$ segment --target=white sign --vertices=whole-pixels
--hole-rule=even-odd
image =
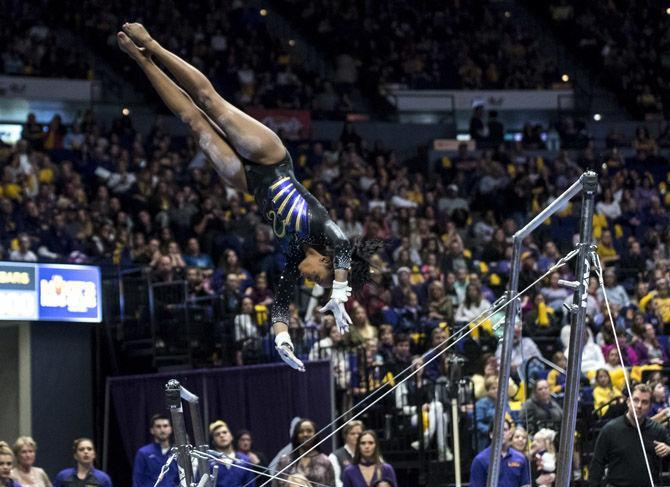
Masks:
[[[38,320],[38,315],[37,298],[35,292],[13,291],[7,291],[0,289],[0,320]]]
[[[574,91],[568,90],[411,90],[392,89],[388,98],[390,102],[396,106],[399,111],[452,111],[463,110],[470,111],[477,104],[483,105],[487,109],[494,109],[499,111],[514,110],[546,110],[571,109],[574,104]]]
[[[67,101],[90,102],[92,98],[93,82],[88,80],[81,80],[50,78],[27,77],[13,76],[0,76],[0,98],[16,98],[32,100],[62,100]]]

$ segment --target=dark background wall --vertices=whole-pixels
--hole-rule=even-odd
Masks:
[[[52,479],[59,470],[73,465],[72,452],[73,439],[80,437],[93,437],[93,381],[92,336],[94,325],[75,323],[31,323],[32,410],[32,435],[38,444],[37,464],[46,470]]]
[[[19,433],[19,384],[18,365],[19,361],[18,328],[16,324],[7,324],[0,327],[0,405],[0,440],[8,442],[11,445]]]

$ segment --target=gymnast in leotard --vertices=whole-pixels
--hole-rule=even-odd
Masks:
[[[282,359],[293,368],[304,371],[304,364],[296,357],[288,331],[289,307],[298,280],[303,277],[331,290],[330,299],[321,312],[332,312],[341,331],[347,331],[351,320],[344,306],[352,291],[349,280],[355,288],[369,280],[370,268],[368,259],[379,247],[379,243],[359,241],[351,243],[335,222],[331,220],[326,209],[296,180],[290,155],[277,135],[267,127],[235,107],[216,92],[208,79],[194,67],[159,44],[140,23],[125,23],[116,37],[120,48],[136,61],[169,109],[191,128],[197,136],[199,145],[222,179],[233,188],[252,194],[285,250],[286,263],[278,283],[271,314],[276,347]],[[175,77],[176,83],[153,62],[154,57]]]

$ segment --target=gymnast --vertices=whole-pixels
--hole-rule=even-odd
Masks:
[[[304,371],[304,364],[294,355],[294,348],[288,332],[289,303],[293,297],[296,283],[302,276],[326,288],[331,287],[330,299],[320,312],[332,312],[341,332],[347,332],[351,320],[344,306],[352,291],[349,280],[356,289],[369,280],[371,271],[368,259],[380,246],[380,242],[356,240],[352,243],[330,217],[324,206],[296,180],[290,155],[277,135],[267,127],[235,107],[216,92],[208,79],[193,66],[160,45],[140,23],[125,23],[117,36],[119,47],[136,61],[169,109],[196,134],[199,146],[225,183],[240,191],[253,195],[263,216],[268,220],[285,253],[286,262],[276,287],[275,299],[272,309],[272,321],[276,348],[283,360],[294,369]],[[176,83],[154,63],[154,58],[175,77]]]

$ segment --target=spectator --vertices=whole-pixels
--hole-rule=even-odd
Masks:
[[[293,417],[290,423],[289,430],[289,443],[284,446],[273,458],[268,466],[269,470],[273,473],[275,473],[278,471],[277,466],[279,462],[284,456],[289,455],[292,451],[292,439],[296,432],[296,428],[302,419],[298,417]]]
[[[22,487],[19,483],[12,479],[11,474],[14,462],[14,454],[8,444],[3,441],[0,441],[0,482],[3,487]]]
[[[582,350],[582,360],[581,369],[582,373],[586,375],[591,374],[595,371],[605,366],[605,358],[601,349],[594,341],[590,328],[585,327],[584,332],[584,344]],[[563,352],[567,360],[569,353],[569,347],[566,346],[564,352]]]
[[[176,241],[169,241],[167,248],[167,255],[171,260],[172,264],[172,268],[177,272],[181,274],[184,270],[186,268],[186,264],[183,258],[179,245]]]
[[[448,216],[452,215],[454,211],[459,210],[469,211],[469,204],[467,200],[459,196],[459,189],[457,185],[452,183],[447,186],[445,195],[438,200],[438,210]]]
[[[234,338],[236,353],[236,361],[237,365],[241,365],[255,363],[259,360],[260,350],[260,341],[258,325],[256,322],[256,315],[253,302],[250,297],[243,297],[241,300],[241,307],[240,311],[234,318]]]
[[[363,232],[363,227],[360,221],[355,219],[354,209],[350,206],[345,206],[343,214],[343,218],[338,220],[338,225],[349,239],[356,237],[360,237]]]
[[[315,423],[308,419],[302,418],[294,429],[291,441],[292,453],[286,455],[281,458],[276,467],[277,471],[281,471],[290,464],[291,466],[284,472],[288,474],[300,473],[305,476],[309,481],[332,487],[335,487],[335,476],[333,467],[327,456],[319,451],[318,447],[312,449],[315,443],[315,434],[317,429]],[[273,487],[279,487],[278,480],[273,480]],[[294,462],[298,457],[302,458],[300,462]],[[309,450],[311,450],[309,454],[303,455]]]
[[[188,266],[193,266],[201,268],[213,268],[214,266],[210,256],[201,252],[199,242],[197,238],[193,237],[188,239],[187,244],[187,250],[183,257],[184,262]]]
[[[428,319],[437,323],[442,322],[453,323],[453,304],[450,296],[447,296],[443,284],[438,280],[433,280],[428,286],[428,299],[427,303]]]
[[[596,204],[596,212],[606,216],[609,221],[612,222],[616,221],[622,214],[621,208],[618,201],[614,199],[613,191],[609,188],[605,188],[603,192],[602,200]]]
[[[30,262],[37,262],[37,257],[31,249],[31,237],[26,234],[21,234],[18,238],[18,248],[11,251],[9,257],[11,261]]]
[[[615,345],[605,345],[603,348],[603,355],[605,356],[606,362],[604,367],[609,373],[615,388],[622,390],[625,383],[625,371],[621,364],[621,361],[619,353]]]
[[[393,468],[390,464],[383,462],[376,433],[371,430],[366,430],[360,434],[357,440],[355,453],[351,464],[345,468],[342,477],[342,482],[344,487],[364,487],[379,480],[384,479],[390,482],[393,487],[398,487],[395,473]]]
[[[249,296],[256,305],[270,306],[273,302],[273,292],[269,289],[267,275],[264,271],[257,274],[254,284],[245,290],[245,296]]]
[[[595,377],[595,387],[593,388],[594,410],[602,417],[606,416],[610,404],[614,399],[623,397],[621,391],[613,386],[609,372],[606,369],[602,368],[597,370]]]
[[[232,316],[236,314],[240,308],[242,300],[242,297],[238,290],[239,288],[239,276],[235,273],[228,273],[226,277],[224,288],[218,290],[221,296],[223,308],[222,309],[225,316]]]
[[[478,323],[477,319],[480,319],[484,317],[486,312],[490,307],[490,302],[481,296],[480,288],[474,284],[469,284],[466,289],[466,295],[463,303],[461,303],[456,311],[454,318],[457,324],[461,324],[461,325],[473,322]]]
[[[667,354],[658,339],[653,325],[649,323],[641,323],[639,324],[633,323],[633,330],[635,333],[633,337],[633,347],[640,359],[640,363],[644,365],[651,364],[655,364],[660,365],[667,361]]]
[[[670,329],[670,288],[667,277],[656,280],[656,291],[652,298],[652,302],[655,310],[662,323],[662,327],[658,332],[667,333]]]
[[[255,477],[252,472],[239,468],[235,468],[235,465],[247,466],[251,459],[244,454],[234,450],[233,436],[225,422],[221,420],[217,420],[209,425],[209,430],[211,445],[217,452],[223,455],[222,459],[219,463],[218,474],[216,483],[217,487],[242,487],[246,485],[255,486]]]
[[[620,256],[614,244],[614,240],[610,230],[603,230],[600,238],[597,243],[597,252],[600,259],[603,264],[606,265],[617,262],[619,260]],[[604,279],[607,287],[607,272],[615,273],[610,269],[605,272]],[[614,274],[615,278],[611,285],[616,285],[616,275]]]
[[[253,284],[253,279],[249,271],[243,268],[236,251],[232,249],[228,249],[224,251],[224,258],[225,260],[223,266],[220,268],[223,275],[236,274],[239,282],[238,292],[242,292]],[[218,272],[220,270],[216,270],[214,280]]]
[[[395,342],[392,325],[388,324],[383,324],[379,326],[379,339],[380,343],[379,352],[383,359],[384,363],[390,362],[393,358]]]
[[[561,312],[563,308],[562,306],[564,301],[574,293],[569,289],[559,285],[558,281],[561,277],[558,272],[551,273],[549,286],[541,287],[540,292],[548,306],[552,308],[556,312]]]
[[[510,443],[513,430],[513,425],[510,420],[505,420],[503,432],[502,451],[503,459],[500,464],[501,468],[499,474],[499,485],[503,485],[507,487],[530,487],[530,472],[528,460],[522,453],[510,447]],[[488,472],[491,454],[490,445],[476,455],[471,466],[470,487],[485,487],[487,483]],[[489,437],[492,438],[494,426],[492,422],[489,429]]]
[[[377,338],[377,329],[370,324],[364,307],[359,303],[355,301],[351,314],[352,322],[347,341],[352,346],[357,346],[363,344],[367,339]]]
[[[605,289],[599,288],[597,292],[597,297],[600,303],[604,303],[604,292],[606,292],[610,305],[616,305],[621,308],[629,306],[630,300],[627,293],[623,287],[617,283],[616,277],[616,273],[614,269],[606,269],[603,275]]]
[[[336,349],[341,348],[343,338],[332,315],[326,315],[322,317],[323,325],[322,329],[325,335],[325,337],[315,343],[309,353],[309,360],[319,360],[328,359],[334,356]]]
[[[546,297],[542,292],[535,295],[533,302],[533,307],[526,312],[523,317],[523,333],[530,337],[555,337],[559,335],[560,331],[560,320],[556,315],[556,311],[551,307],[546,304]],[[559,308],[559,314],[563,310]]]
[[[149,430],[152,437],[152,442],[140,448],[136,453],[133,468],[133,487],[154,487],[163,467],[166,463],[171,454],[171,445],[170,438],[172,434],[172,428],[170,419],[166,415],[158,413],[152,416],[150,422],[151,426]],[[164,478],[158,485],[163,486],[173,485],[178,482],[178,469],[176,463],[173,462],[170,467]]]
[[[155,282],[167,283],[172,282],[176,279],[175,273],[173,267],[172,260],[170,256],[164,255],[160,255],[156,262],[155,270],[153,272],[152,276],[152,280]]]
[[[398,269],[396,275],[397,284],[393,287],[391,297],[392,295],[392,304],[394,308],[401,308],[407,304],[409,295],[414,290],[414,286],[411,283],[411,275],[412,273],[410,267],[403,266]]]
[[[523,453],[527,452],[529,448],[528,441],[528,434],[525,429],[521,426],[517,425],[513,430],[512,438],[510,446],[516,450]]]
[[[333,466],[335,477],[335,483],[336,487],[342,487],[343,483],[343,473],[346,468],[352,464],[356,451],[356,447],[358,440],[364,429],[364,425],[362,421],[354,420],[347,423],[342,430],[342,437],[344,442],[343,446],[339,448],[329,455],[329,459]]]
[[[524,375],[523,367],[526,361],[533,357],[540,357],[542,355],[534,341],[530,337],[521,337],[522,327],[518,322],[514,328],[514,332],[512,348],[511,363],[511,371],[513,375],[520,376]],[[500,343],[496,350],[496,357],[499,362],[502,352],[502,343]],[[531,369],[531,376],[533,372]]]
[[[394,342],[392,355],[389,360],[385,361],[386,368],[394,377],[398,377],[402,371],[408,368],[411,364],[411,348],[410,339],[408,335],[399,332],[394,338]]]
[[[555,427],[562,420],[563,414],[561,407],[556,401],[552,399],[549,385],[546,380],[536,380],[531,397],[523,404],[520,415],[520,422],[528,425],[528,430],[529,434],[533,434],[543,427]]]
[[[235,436],[237,440],[237,451],[247,456],[252,464],[260,466],[265,466],[267,463],[265,456],[262,452],[252,450],[253,444],[253,440],[251,432],[244,429],[237,432]]]
[[[539,487],[551,487],[555,478],[556,464],[556,452],[554,444],[554,439],[556,435],[556,431],[544,428],[536,432],[533,437],[533,441],[530,450],[531,457],[533,460],[533,464],[534,477],[537,476],[547,480],[535,481]]]
[[[553,368],[547,373],[547,381],[550,387],[550,393],[563,396],[566,379],[566,373],[568,364],[566,355],[560,351],[554,353],[552,358],[555,365],[556,365],[565,371],[561,372]]]
[[[628,399],[628,410],[625,414],[607,423],[599,433],[589,471],[590,484],[594,486],[602,485],[604,476],[607,484],[614,485],[627,485],[646,486],[650,485],[646,465],[650,467],[654,483],[659,482],[660,459],[670,455],[670,439],[666,430],[646,417],[651,407],[652,392],[647,384],[637,384],[632,391],[632,397]],[[640,430],[646,449],[646,462],[640,443],[636,423],[639,424]]]
[[[211,296],[211,294],[208,283],[204,277],[202,269],[195,267],[186,267],[185,279],[187,283],[187,297],[191,300],[196,300],[200,298]]]
[[[667,420],[667,416],[670,411],[669,407],[668,396],[665,384],[661,381],[657,381],[655,382],[650,382],[649,386],[652,392],[652,401],[648,417],[656,421],[661,422]]]
[[[476,401],[476,415],[477,443],[476,450],[480,451],[490,443],[489,438],[489,428],[495,416],[496,401],[498,390],[498,376],[488,376],[485,381],[486,395]]]
[[[34,466],[37,444],[31,437],[25,436],[21,436],[15,441],[13,449],[17,464],[12,470],[11,477],[23,486],[48,487],[52,485],[46,473],[43,469]]]
[[[81,485],[95,485],[103,487],[112,487],[112,482],[109,476],[104,472],[95,468],[94,463],[96,459],[96,452],[92,441],[87,438],[79,438],[74,441],[73,449],[76,466],[72,468],[67,468],[59,472],[56,477],[54,483],[54,487],[73,487]]]
[[[471,379],[474,385],[475,398],[478,399],[485,397],[486,393],[486,389],[485,385],[486,381],[489,377],[498,377],[499,373],[498,361],[496,357],[489,353],[482,356],[482,368],[471,376]],[[518,386],[510,377],[508,384],[508,394],[509,398],[513,398],[518,391]],[[483,368],[483,374],[480,372]]]
[[[442,361],[441,359],[430,360],[438,353],[443,352],[450,337],[450,332],[447,326],[438,326],[431,331],[430,340],[430,350],[424,354],[423,358],[425,362],[430,362],[424,367],[423,372],[427,380],[434,381],[441,375],[440,365]],[[443,354],[444,357],[447,354]]]

